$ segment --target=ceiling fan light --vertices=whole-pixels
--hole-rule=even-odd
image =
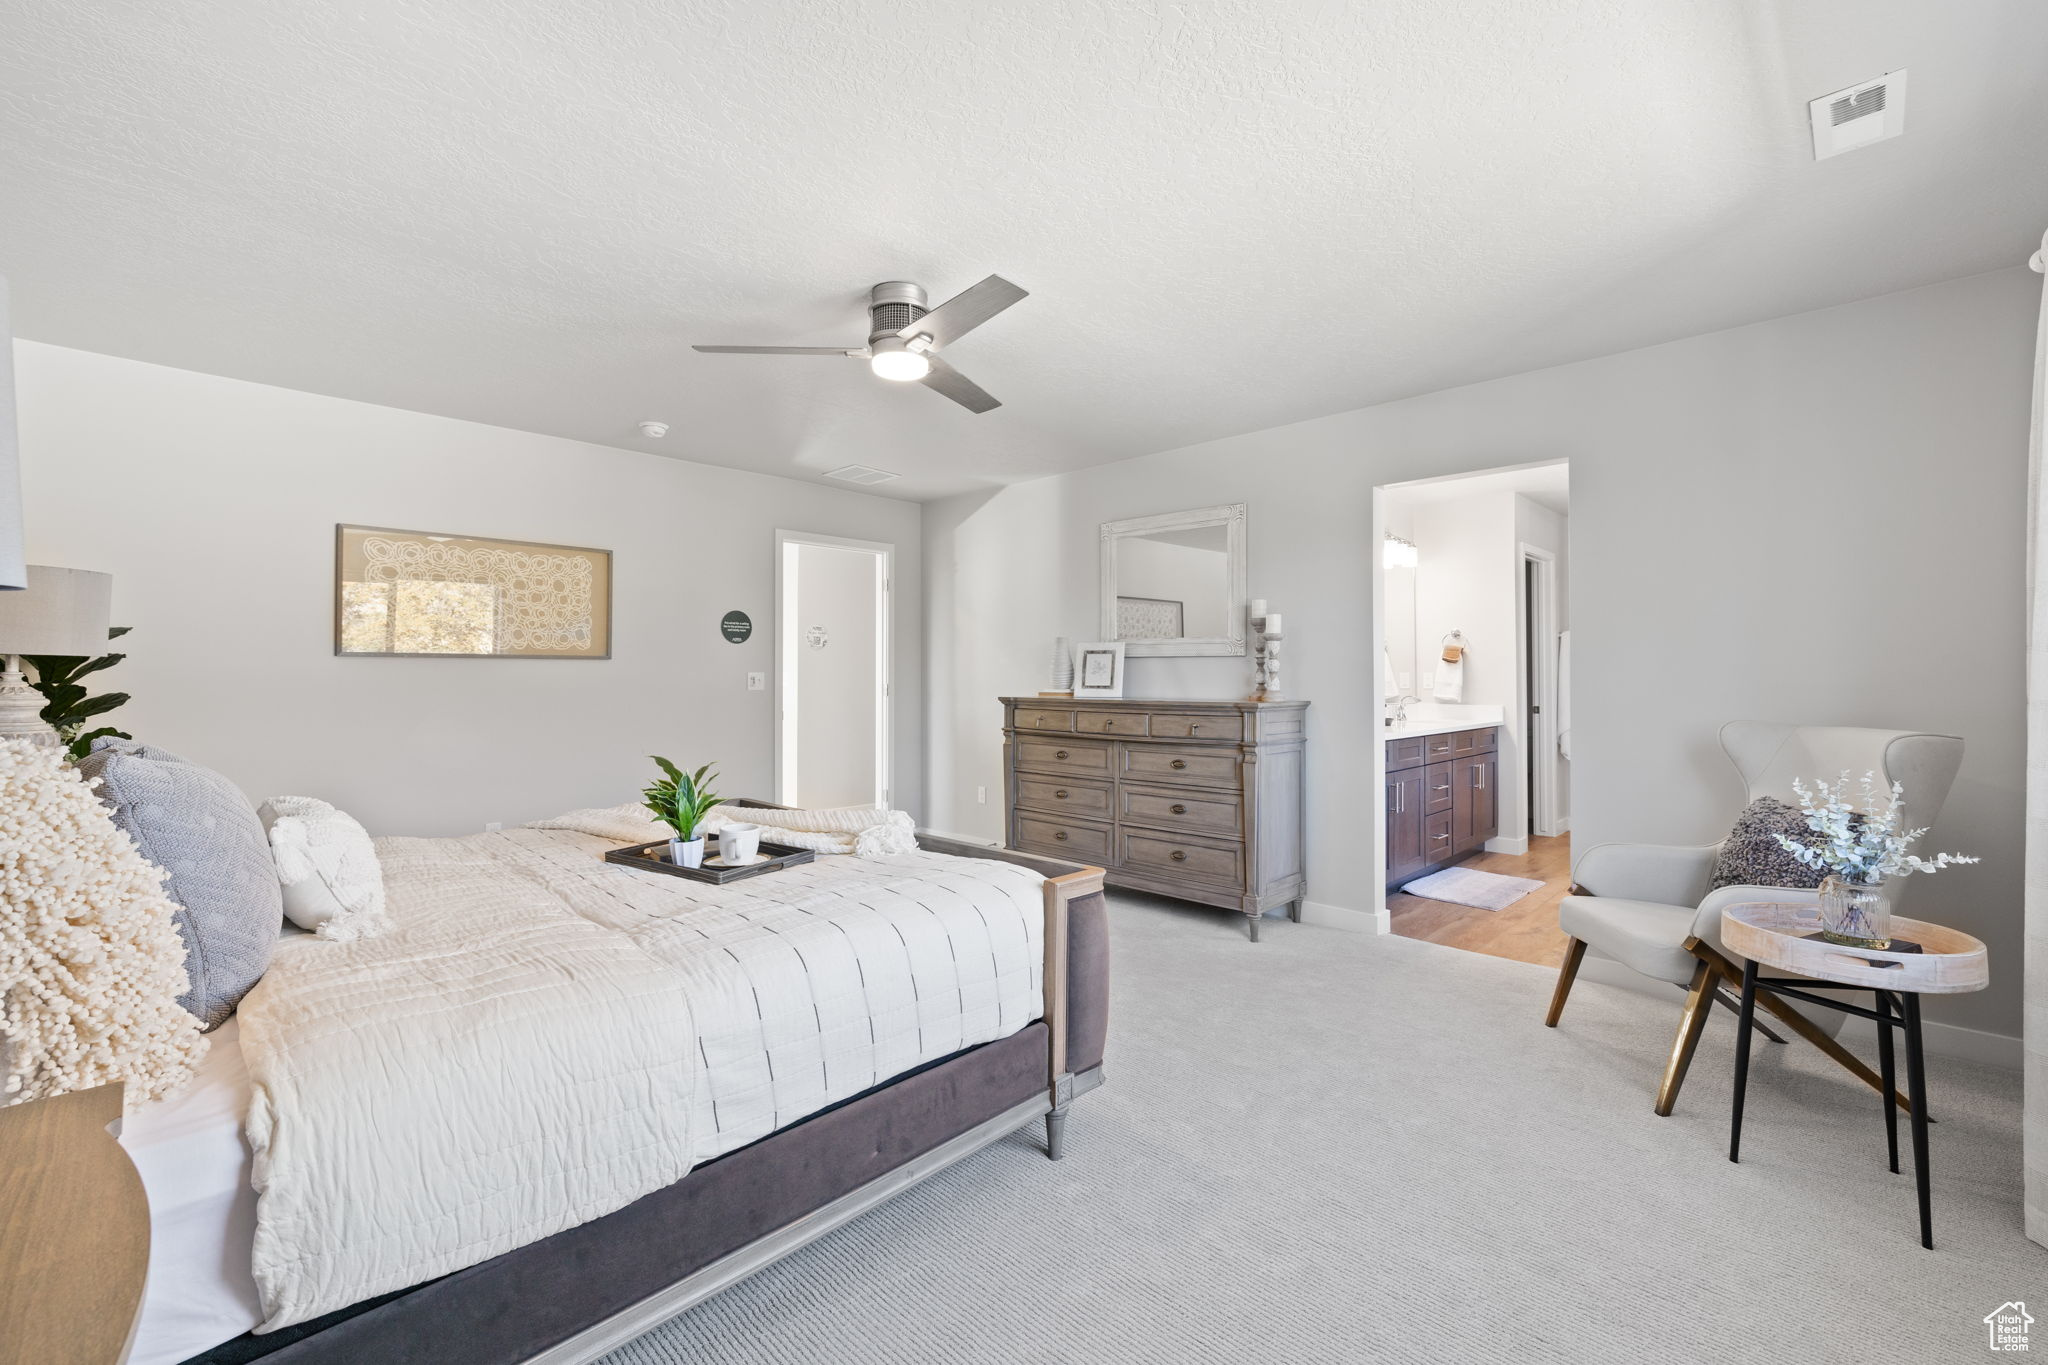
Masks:
[[[870,361],[873,374],[885,379],[900,382],[911,382],[924,379],[930,372],[931,366],[925,355],[909,349],[903,340],[892,338],[882,338],[873,343]]]

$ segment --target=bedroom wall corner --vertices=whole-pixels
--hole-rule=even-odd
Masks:
[[[895,727],[896,805],[923,816],[922,536],[918,505],[872,494],[344,400],[25,341],[16,344],[22,470],[30,560],[111,571],[127,661],[94,681],[135,698],[110,718],[123,728],[223,771],[256,800],[283,793],[328,798],[380,834],[447,835],[636,799],[655,754],[721,765],[725,793],[768,796],[773,790],[773,691],[748,692],[747,672],[774,673],[774,532],[777,526],[890,544],[896,548]],[[334,528],[337,521],[605,548],[614,552],[613,656],[610,660],[336,658],[333,652]],[[730,609],[747,611],[756,628],[743,645],[724,641],[718,621]]]

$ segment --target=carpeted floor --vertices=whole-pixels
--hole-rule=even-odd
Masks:
[[[1802,1045],[1757,1044],[1742,1165],[1725,1161],[1733,1027],[1727,1015],[1712,1024],[1674,1117],[1654,1118],[1650,1098],[1679,1006],[1583,981],[1555,1032],[1540,1027],[1553,971],[1422,942],[1274,922],[1253,946],[1235,917],[1128,894],[1113,901],[1115,984],[1107,1086],[1076,1103],[1065,1162],[1045,1161],[1037,1123],[611,1355],[606,1365],[974,1365],[1019,1362],[1525,1362],[1982,1360],[1985,1315],[2010,1299],[2030,1300],[2048,1323],[2048,1253],[2022,1236],[2018,1076],[1937,1057],[1931,1070],[1937,1251],[1918,1247],[1911,1174],[1887,1174],[1877,1098]]]

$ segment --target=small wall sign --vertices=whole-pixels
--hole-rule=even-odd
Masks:
[[[736,644],[745,642],[750,636],[752,631],[752,623],[748,615],[741,611],[736,610],[727,612],[722,618],[720,624],[721,633],[726,641]]]
[[[813,650],[826,648],[829,640],[827,629],[822,625],[813,625],[807,632],[807,642]]]

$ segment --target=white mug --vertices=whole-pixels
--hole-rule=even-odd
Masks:
[[[721,860],[729,865],[751,863],[758,856],[761,833],[760,826],[751,824],[728,824],[719,830]]]

